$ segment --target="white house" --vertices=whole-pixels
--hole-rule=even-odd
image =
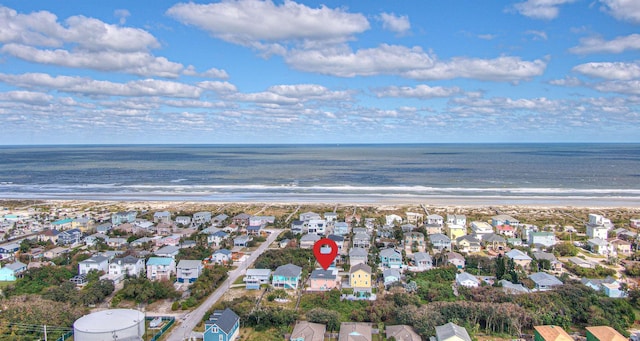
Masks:
[[[109,263],[108,270],[109,275],[116,277],[123,275],[136,276],[140,275],[144,272],[145,268],[145,263],[143,258],[137,258],[130,255],[122,258],[115,258]]]
[[[97,255],[82,261],[78,263],[78,273],[81,275],[89,273],[92,270],[103,271],[101,272],[107,273],[109,269],[109,264],[108,259],[109,258]]]
[[[175,220],[176,225],[177,224],[180,224],[184,226],[187,226],[191,224],[191,217],[187,216],[177,216]]]
[[[457,285],[461,286],[470,287],[468,288],[478,287],[480,284],[480,280],[478,279],[474,276],[466,272],[464,272],[456,274],[456,278],[455,280]]]
[[[154,213],[154,223],[170,223],[171,221],[171,213],[167,211],[160,211]]]
[[[610,219],[604,217],[604,216],[596,214],[589,214],[588,219],[589,217],[589,221],[588,224],[591,225],[597,225],[602,226],[608,229],[612,229],[614,226]]]
[[[617,254],[615,248],[606,240],[599,238],[592,238],[587,241],[587,243],[593,252],[605,256],[616,256]]]
[[[529,235],[528,241],[529,245],[539,244],[548,247],[555,245],[557,242],[557,240],[553,232],[530,232]]]
[[[301,221],[320,220],[322,219],[320,215],[320,214],[313,212],[304,212],[306,213],[301,213],[299,216],[299,220]]]
[[[203,268],[202,261],[198,260],[180,260],[176,268],[177,274],[177,282],[182,283],[191,283],[195,282],[202,272]]]
[[[326,221],[322,219],[312,219],[307,222],[307,233],[311,234],[324,235],[325,233],[326,225]]]
[[[395,223],[402,223],[402,217],[399,217],[401,216],[394,214],[390,214],[392,215],[386,215],[385,218],[385,224],[388,225],[395,225]]]
[[[211,263],[218,264],[226,264],[231,262],[232,258],[232,253],[230,250],[226,249],[221,249],[214,252],[211,257]]]
[[[427,224],[440,225],[444,225],[444,218],[441,216],[436,214],[432,214],[427,216]]]
[[[447,217],[447,223],[450,224],[466,226],[467,221],[466,220],[466,216],[464,215],[448,214]]]
[[[607,239],[608,233],[608,228],[602,225],[597,225],[587,224],[586,229],[586,231],[587,237],[592,238]]]
[[[492,226],[486,222],[480,221],[473,221],[471,224],[471,229],[473,233],[479,236],[479,238],[483,238],[481,236],[485,234],[489,234],[494,232]]]

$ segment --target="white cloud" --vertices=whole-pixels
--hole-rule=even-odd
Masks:
[[[131,15],[129,11],[125,9],[116,9],[114,12],[114,16],[119,19],[119,23],[120,25],[124,25],[126,23],[126,19]]]
[[[427,99],[441,97],[448,97],[462,93],[461,89],[457,87],[453,87],[447,88],[438,86],[434,87],[426,85],[419,85],[415,87],[403,87],[393,86],[372,90],[377,97],[393,97],[412,98]]]
[[[5,44],[0,50],[1,52],[30,62],[76,68],[86,68],[103,71],[120,71],[142,76],[155,76],[173,78],[178,77],[183,67],[182,64],[171,62],[163,57],[156,57],[146,52],[141,52],[94,51],[82,50],[70,52],[63,49],[39,49],[28,46],[16,44]]]
[[[624,81],[610,81],[598,83],[593,85],[592,87],[597,90],[601,92],[606,92],[623,94],[632,95],[640,95],[640,80],[628,80]]]
[[[628,21],[634,23],[640,23],[640,2],[636,0],[600,0],[600,2],[604,4],[603,9],[606,12],[610,14],[614,17],[620,20]]]
[[[403,34],[409,31],[411,27],[409,19],[407,15],[398,16],[393,13],[381,13],[379,17],[383,24],[383,28],[390,31],[400,34]]]
[[[577,72],[590,77],[600,78],[610,80],[625,80],[640,79],[640,61],[628,63],[622,62],[592,62],[578,65],[573,68],[573,71]]]
[[[179,3],[167,10],[167,14],[185,24],[192,25],[204,30],[216,37],[226,41],[247,46],[256,46],[256,43],[269,42],[306,40],[337,41],[345,41],[349,39],[355,34],[360,33],[369,29],[369,23],[363,15],[350,13],[340,9],[331,9],[327,7],[313,8],[287,0],[279,6],[271,1],[247,0],[240,0],[206,4]]]
[[[559,86],[576,87],[585,85],[582,81],[575,77],[566,77],[562,79],[557,79],[549,81],[550,84]]]
[[[323,86],[312,84],[299,84],[295,85],[278,85],[269,87],[266,91],[262,92],[245,94],[241,93],[235,94],[229,98],[241,101],[248,102],[253,102],[263,104],[292,105],[298,105],[306,102],[315,101],[329,102],[338,101],[347,101],[351,100],[351,94],[347,91],[332,91]]]
[[[621,53],[627,50],[636,50],[640,49],[640,34],[633,34],[626,36],[621,36],[609,41],[607,41],[600,37],[594,37],[584,38],[580,40],[580,45],[569,49],[570,52],[576,54],[605,53]]]
[[[202,81],[204,82],[199,82],[197,85],[201,88],[213,91],[219,93],[230,93],[237,92],[237,90],[236,86],[228,82],[216,81]]]
[[[546,32],[542,31],[533,30],[529,30],[525,32],[525,34],[534,36],[533,37],[533,40],[547,40],[548,38]]]
[[[41,89],[95,96],[158,96],[196,98],[204,91],[202,88],[180,83],[168,81],[149,79],[118,83],[107,81],[92,80],[88,78],[65,76],[58,76],[54,77],[50,75],[42,73],[29,73],[17,75],[0,73],[0,81],[15,86],[30,89]]]
[[[529,79],[543,74],[547,64],[545,60],[538,59],[533,61],[523,61],[518,57],[512,57],[504,56],[492,59],[482,59],[457,57],[447,61],[439,61],[435,63],[434,67],[430,68],[412,70],[404,73],[405,77],[421,80],[438,80],[458,78],[467,78],[488,81],[497,81],[516,82]]]
[[[187,66],[181,73],[188,76],[195,76],[200,77],[211,78],[228,79],[229,77],[226,71],[221,69],[213,68],[201,73],[197,72],[196,68],[192,65]]]
[[[548,20],[555,19],[559,14],[559,6],[565,4],[570,3],[576,0],[527,0],[527,1],[516,3],[513,7],[516,11],[522,15],[535,19],[541,19]]]
[[[27,91],[10,91],[8,92],[0,93],[0,101],[20,102],[28,104],[37,105],[46,105],[50,104],[54,97],[46,93]]]
[[[492,40],[496,38],[498,36],[491,34],[481,34],[477,36],[479,39],[486,40]]]

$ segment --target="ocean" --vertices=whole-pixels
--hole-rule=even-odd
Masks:
[[[77,146],[0,146],[0,199],[160,200],[226,202],[282,202],[373,203],[378,202],[500,204],[551,204],[611,206],[636,206],[640,204],[640,144],[382,144],[378,145],[99,145]]]

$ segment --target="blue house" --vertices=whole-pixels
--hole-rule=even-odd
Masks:
[[[16,279],[16,275],[15,277],[14,271],[9,268],[5,267],[1,267],[3,268],[0,268],[0,282],[9,281],[15,281]]]
[[[228,308],[223,311],[219,310],[214,311],[214,312],[205,323],[205,330],[203,336],[203,341],[233,341],[239,336],[239,316],[229,308]]]
[[[348,234],[349,232],[349,225],[345,222],[336,222],[334,225],[334,229],[333,234],[343,236]]]
[[[402,268],[402,256],[399,251],[392,248],[388,248],[380,251],[379,256],[381,265],[387,268],[393,268],[398,269]]]
[[[291,263],[277,267],[273,273],[272,280],[272,286],[276,288],[291,289],[297,289],[299,285],[300,279],[302,272],[302,268]]]

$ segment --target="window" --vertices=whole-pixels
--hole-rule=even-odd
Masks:
[[[221,333],[219,336],[219,341],[224,341],[224,337]]]
[[[213,334],[214,333],[218,333],[218,331],[219,331],[217,326],[214,325],[212,329]]]

